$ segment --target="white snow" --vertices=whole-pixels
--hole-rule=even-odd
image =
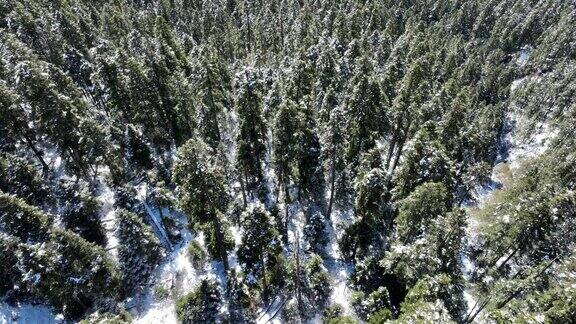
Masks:
[[[13,305],[12,306],[5,303],[0,303],[0,324],[33,324],[37,323],[48,324],[63,323],[63,315],[54,315],[50,307],[42,305],[34,305],[25,303]]]
[[[189,243],[192,239],[192,234],[185,228],[182,232],[183,240],[168,257],[167,261],[156,270],[155,281],[155,287],[161,287],[165,288],[171,292],[171,296],[165,299],[157,299],[154,295],[154,289],[150,289],[142,296],[137,304],[136,309],[135,323],[148,323],[152,324],[165,323],[177,323],[175,305],[175,301],[178,297],[191,291],[195,285],[199,282],[201,274],[193,268],[189,258],[187,248]],[[187,224],[184,216],[180,220]]]
[[[345,261],[342,256],[338,243],[340,237],[337,233],[343,233],[342,229],[350,225],[352,217],[352,210],[344,211],[333,211],[332,220],[327,227],[327,234],[329,238],[328,247],[328,258],[326,258],[326,267],[331,276],[333,289],[330,296],[330,301],[341,306],[344,314],[354,316],[354,311],[351,304],[352,290],[346,285],[353,269],[353,265]]]
[[[279,314],[284,306],[285,302],[283,298],[277,295],[274,299],[266,309],[261,309],[258,315],[256,322],[258,324],[280,324],[281,322],[279,318]]]
[[[531,46],[524,46],[518,53],[517,64],[521,66],[524,66],[530,57],[532,53],[533,49]]]
[[[558,129],[552,129],[549,124],[540,122],[536,124],[535,131],[533,132],[526,138],[521,137],[514,132],[509,132],[506,136],[506,140],[509,144],[511,148],[508,154],[507,160],[512,169],[518,169],[523,161],[529,158],[533,158],[542,155],[549,146],[551,141],[558,135]],[[514,113],[509,116],[514,123],[521,123],[525,122],[518,113]]]
[[[107,240],[107,244],[106,249],[117,262],[118,258],[118,253],[117,248],[119,244],[118,238],[116,236],[116,225],[117,220],[114,206],[115,200],[114,192],[111,189],[105,182],[102,182],[100,193],[98,197],[101,203],[101,221],[106,231]]]

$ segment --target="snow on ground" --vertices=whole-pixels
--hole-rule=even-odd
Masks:
[[[257,324],[281,324],[280,317],[280,313],[282,309],[285,305],[284,299],[280,296],[276,296],[270,304],[266,309],[261,309],[259,313],[258,312],[258,317],[256,321]]]
[[[106,231],[107,240],[107,244],[106,249],[117,262],[118,259],[117,248],[119,244],[118,238],[116,236],[116,215],[114,206],[115,202],[115,198],[114,193],[109,186],[102,182],[100,193],[98,198],[101,203],[101,221]]]
[[[200,280],[201,273],[194,269],[190,261],[187,248],[189,243],[192,239],[192,235],[186,227],[188,222],[182,216],[180,220],[184,222],[185,227],[182,231],[182,242],[175,246],[174,251],[168,255],[167,260],[157,270],[154,287],[141,296],[136,307],[138,313],[135,317],[135,323],[148,323],[152,324],[165,323],[177,323],[175,304],[175,300],[180,296],[191,291]],[[164,299],[158,298],[154,294],[154,289],[159,287],[165,288],[171,292],[171,296]]]
[[[506,140],[511,148],[506,159],[512,169],[517,170],[520,166],[523,160],[536,157],[544,153],[549,146],[551,141],[558,135],[558,129],[553,129],[546,123],[539,122],[535,126],[535,130],[527,137],[520,136],[514,132],[509,132],[506,136]],[[514,124],[520,124],[525,123],[521,115],[515,112],[509,116]]]
[[[242,233],[241,229],[237,226],[230,226],[230,231],[235,243],[235,247],[233,251],[229,253],[229,265],[231,269],[235,269],[236,273],[240,273],[242,270],[240,265],[238,261],[237,254],[238,249],[242,241]]]
[[[3,302],[0,306],[0,324],[34,324],[38,323],[47,324],[64,323],[63,316],[61,315],[54,315],[50,307],[42,305],[35,305],[23,303],[11,306]]]
[[[518,56],[516,61],[518,65],[523,66],[526,64],[531,55],[533,51],[533,47],[527,45],[523,47],[522,48],[518,53]]]
[[[330,296],[331,303],[338,304],[342,307],[344,314],[354,316],[354,311],[351,304],[351,297],[352,291],[347,285],[348,281],[353,269],[353,265],[343,259],[338,243],[340,237],[337,233],[343,233],[343,229],[349,225],[352,219],[352,210],[344,212],[340,211],[334,211],[327,227],[327,233],[329,240],[327,248],[328,256],[325,262],[326,267],[331,276],[333,283],[333,289]]]
[[[192,240],[197,241],[204,250],[206,250],[204,237],[204,233],[199,233],[195,238],[187,228],[187,221],[185,216],[181,215],[179,220],[183,223],[185,228],[182,232],[183,237],[182,242],[175,246],[173,252],[168,255],[167,259],[157,270],[154,285],[141,296],[136,297],[137,301],[133,312],[136,312],[135,323],[144,324],[156,324],[160,323],[167,324],[178,323],[176,315],[175,303],[178,298],[185,295],[190,292],[204,279],[212,279],[219,285],[222,295],[225,299],[224,291],[226,284],[226,278],[222,262],[218,262],[214,261],[206,263],[203,269],[198,270],[193,267],[188,254],[188,245]],[[165,298],[156,297],[154,289],[161,287],[170,291],[170,296]],[[237,264],[234,251],[229,254],[229,260],[232,260],[231,256],[234,255],[234,259],[230,263],[231,267]],[[238,245],[239,231],[237,229],[231,231]],[[224,305],[221,310],[224,314],[227,310],[227,301],[224,299]]]

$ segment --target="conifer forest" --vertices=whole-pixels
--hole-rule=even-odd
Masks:
[[[245,323],[265,324],[444,323],[576,323],[576,1],[567,0],[0,0],[0,324]]]

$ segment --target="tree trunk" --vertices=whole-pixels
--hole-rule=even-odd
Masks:
[[[285,213],[285,222],[284,227],[285,239],[287,243],[288,238],[288,234],[289,216],[289,200],[290,200],[288,187],[285,181],[284,184],[284,193]]]
[[[41,164],[43,168],[44,173],[46,173],[49,169],[49,167],[43,158],[42,154],[36,147],[28,135],[24,134],[23,133],[23,138],[24,138],[27,145],[33,152]]]
[[[260,257],[263,269],[263,300],[266,307],[268,304],[268,285],[266,275],[266,267],[264,255],[264,253],[263,251],[260,255]]]
[[[218,214],[213,217],[213,224],[216,236],[218,252],[223,263],[226,273],[229,269],[228,257],[226,252],[224,248],[224,238]]]
[[[403,148],[408,137],[410,128],[411,126],[412,120],[410,120],[405,128],[404,133],[404,134],[400,140],[392,167],[391,172],[393,173],[395,169],[396,168],[400,157],[401,157]]]
[[[330,193],[328,209],[327,215],[329,220],[330,218],[331,220],[331,216],[333,205],[334,194],[335,186],[335,161],[336,157],[334,153],[333,153],[332,157],[331,166],[331,176]]]
[[[301,270],[300,259],[300,253],[299,234],[297,230],[296,229],[295,236],[295,243],[296,247],[295,252],[296,266],[295,283],[297,299],[298,310],[301,316],[304,312],[304,307],[302,299],[302,295],[300,275]]]
[[[245,209],[247,206],[247,199],[246,190],[243,178],[241,174],[239,176],[239,180],[241,187],[242,194],[244,207]]]

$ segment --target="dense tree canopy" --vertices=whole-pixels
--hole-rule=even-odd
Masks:
[[[571,1],[542,0],[300,1],[209,0],[0,0],[0,279],[0,321],[16,321],[23,304],[44,304],[70,320],[130,322],[132,317],[142,321],[225,322],[282,321],[290,324],[321,319],[326,323],[441,322],[571,322],[575,314],[576,118],[576,11]]]

